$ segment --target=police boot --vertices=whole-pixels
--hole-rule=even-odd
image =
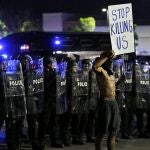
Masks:
[[[72,140],[72,144],[76,144],[74,145],[78,144],[78,139],[75,135]]]
[[[91,143],[95,143],[95,139],[91,137],[88,137],[86,141],[87,142]]]
[[[52,141],[51,146],[52,147],[60,148],[64,148],[64,143],[63,145],[62,141],[58,140],[54,140],[56,141]]]
[[[78,140],[78,145],[84,145],[85,143],[82,137],[79,137]]]

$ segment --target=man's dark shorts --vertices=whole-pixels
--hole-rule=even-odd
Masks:
[[[98,104],[97,106],[96,117],[96,135],[99,134],[104,134],[110,132],[119,130],[120,126],[120,120],[121,122],[120,117],[119,108],[116,100],[103,100],[101,99]]]

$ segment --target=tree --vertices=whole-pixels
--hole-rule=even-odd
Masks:
[[[95,20],[93,17],[88,17],[84,18],[80,18],[78,24],[71,27],[71,31],[84,32],[88,31],[91,32],[95,30],[96,21]]]
[[[0,12],[0,16],[1,20],[3,20],[7,25],[7,26],[9,33],[13,33],[23,31],[31,31],[32,29],[35,30],[40,30],[40,31],[42,30],[42,26],[41,15],[38,13],[35,14],[31,9],[27,8],[28,9],[23,9],[23,11],[21,10],[10,9],[6,10],[7,9],[1,9]]]
[[[22,32],[29,31],[34,31],[32,30],[36,31],[34,30],[40,30],[41,27],[40,26],[38,21],[33,21],[35,22],[29,21],[24,21],[24,23],[23,21],[19,30]]]
[[[96,22],[94,18],[92,17],[89,17],[85,18],[80,18],[80,22],[82,30],[85,31],[90,31],[91,32],[95,30],[95,22]]]
[[[0,38],[1,38],[7,35],[8,33],[8,29],[5,23],[1,20],[0,21]]]

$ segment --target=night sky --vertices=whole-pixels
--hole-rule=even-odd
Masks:
[[[98,13],[101,9],[101,8],[106,6],[110,4],[118,4],[132,2],[135,16],[137,17],[145,17],[149,15],[150,9],[150,1],[148,0],[0,0],[0,7],[3,11],[3,9],[7,10],[8,9],[19,10],[23,11],[28,8],[29,9],[33,10],[33,12],[56,12],[64,12],[83,13]],[[143,13],[143,16],[142,15]]]
[[[133,16],[136,21],[136,19],[145,20],[150,20],[150,0],[0,0],[0,12],[2,11],[6,11],[12,15],[13,14],[21,12],[28,10],[30,10],[32,16],[33,15],[39,15],[43,13],[54,12],[59,12],[78,13],[83,13],[88,15],[93,14],[97,14],[97,15],[101,13],[101,8],[105,7],[112,4],[131,3],[132,3],[133,9]]]

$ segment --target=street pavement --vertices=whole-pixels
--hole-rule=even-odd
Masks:
[[[120,139],[116,146],[116,150],[150,150],[150,139],[129,139],[131,140]],[[87,143],[84,145],[74,145],[62,148],[59,148],[47,147],[46,150],[94,150],[94,143]],[[30,145],[26,144],[22,144],[22,149],[20,150],[32,150]],[[7,148],[5,143],[1,143],[0,146],[0,150],[7,150]],[[106,140],[104,140],[103,143],[103,150],[107,150],[106,145]]]

